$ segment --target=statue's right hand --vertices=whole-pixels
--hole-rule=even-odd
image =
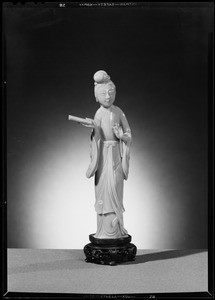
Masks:
[[[83,126],[88,127],[94,129],[97,134],[99,134],[99,129],[96,123],[93,119],[88,118],[84,118],[90,123],[92,124],[87,124],[81,123]]]
[[[94,128],[96,124],[95,124],[94,120],[89,118],[84,118],[88,121],[90,121],[88,122],[92,124],[88,124],[80,123],[83,125],[87,127]]]

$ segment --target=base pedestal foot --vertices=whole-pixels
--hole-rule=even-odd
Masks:
[[[134,260],[136,255],[137,249],[135,245],[131,243],[130,244],[131,238],[131,236],[129,235],[125,237],[117,239],[98,239],[93,237],[95,236],[91,235],[90,236],[90,241],[92,242],[84,246],[84,252],[86,257],[85,261],[95,263],[108,265],[113,266],[119,263],[130,261]]]

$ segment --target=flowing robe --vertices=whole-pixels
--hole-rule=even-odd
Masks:
[[[121,109],[113,105],[108,109],[101,106],[96,113],[94,119],[99,129],[99,136],[95,137],[92,132],[91,139],[91,162],[86,174],[88,178],[89,178],[95,175],[95,209],[97,213],[97,231],[95,235],[96,238],[119,238],[128,234],[124,227],[123,220],[123,214],[124,210],[123,201],[123,187],[124,179],[127,180],[128,176],[130,155],[131,133],[129,125],[125,116]],[[121,127],[126,138],[126,143],[116,137],[112,129],[115,123],[118,123]]]

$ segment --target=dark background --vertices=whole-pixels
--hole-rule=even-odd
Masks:
[[[5,43],[5,50],[7,125],[8,247],[58,247],[50,241],[56,237],[50,228],[49,234],[50,244],[41,242],[41,229],[37,226],[41,221],[38,209],[31,207],[42,197],[43,191],[35,192],[35,184],[45,176],[47,181],[47,173],[41,176],[40,167],[46,165],[52,150],[60,145],[71,148],[72,140],[84,147],[88,144],[88,131],[65,120],[68,114],[92,118],[98,107],[93,95],[93,74],[100,69],[107,71],[117,88],[116,104],[125,112],[131,126],[133,138],[131,173],[139,184],[135,187],[134,202],[140,213],[136,238],[141,246],[141,232],[147,223],[144,217],[144,205],[141,201],[142,196],[149,208],[148,213],[155,215],[147,228],[148,235],[154,235],[154,240],[146,239],[148,248],[162,247],[167,248],[207,248],[207,181],[207,167],[208,81],[208,71],[209,35],[211,31],[212,9],[209,4],[201,5],[153,5],[122,7],[83,7],[73,6],[61,8],[54,4],[46,7],[39,5],[19,6],[5,5],[3,11],[3,23]],[[144,191],[144,177],[150,182]],[[77,164],[82,158],[76,152]],[[59,156],[64,153],[59,150]],[[84,138],[86,144],[81,143]]]

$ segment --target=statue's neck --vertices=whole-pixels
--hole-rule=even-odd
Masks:
[[[106,111],[112,111],[113,107],[113,105],[112,105],[109,107],[105,107],[101,105],[101,108]]]

